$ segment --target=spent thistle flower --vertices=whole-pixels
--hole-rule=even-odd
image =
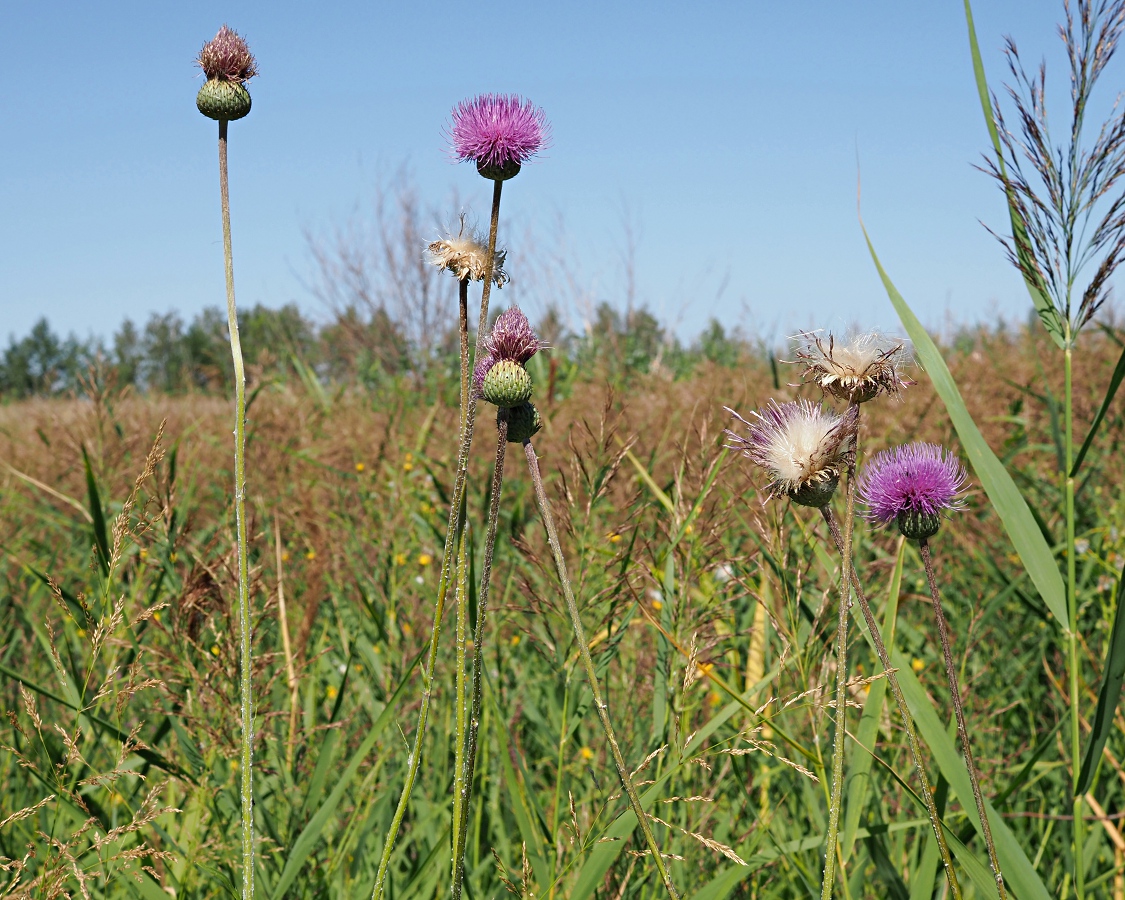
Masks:
[[[820,335],[805,333],[800,335],[802,343],[796,352],[796,361],[805,365],[804,377],[813,381],[825,392],[839,399],[853,403],[862,403],[872,399],[881,393],[896,394],[900,386],[911,384],[901,378],[899,370],[906,360],[905,346],[903,342],[889,339],[876,332],[868,332],[856,336],[838,346],[830,333],[826,342]]]
[[[487,268],[488,251],[485,239],[473,229],[467,228],[462,214],[458,233],[432,242],[427,247],[428,261],[442,271],[449,271],[460,281],[483,281]],[[503,287],[510,279],[504,268],[507,252],[498,248],[495,253],[492,280],[497,287]]]
[[[750,423],[729,407],[724,408],[750,430],[746,437],[729,430],[725,432],[730,438],[729,447],[741,452],[767,471],[770,479],[769,492],[771,496],[787,496],[799,504],[819,508],[828,503],[838,484],[841,472],[854,457],[858,410],[854,405],[841,415],[803,399],[780,404],[773,401],[763,411],[754,411],[755,421]]]
[[[868,508],[865,516],[869,521],[885,526],[895,523],[902,534],[911,540],[921,540],[932,536],[940,529],[942,512],[962,508],[963,504],[957,495],[966,481],[965,469],[957,457],[935,444],[916,442],[878,453],[866,466],[858,486],[860,497]]]
[[[246,41],[235,31],[223,24],[214,38],[203,46],[196,60],[197,64],[208,78],[197,94],[197,109],[210,118],[222,121],[231,121],[242,118],[250,112],[252,98],[243,84],[258,74],[256,61]]]
[[[549,130],[544,111],[517,95],[485,94],[459,103],[452,111],[452,123],[449,134],[455,155],[460,161],[474,160],[481,176],[497,181],[507,180],[518,174],[523,163],[547,145]]]

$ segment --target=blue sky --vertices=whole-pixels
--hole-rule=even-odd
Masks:
[[[240,305],[296,302],[314,317],[327,313],[305,287],[313,271],[305,233],[325,233],[368,208],[375,189],[406,163],[423,196],[439,205],[455,194],[485,220],[490,187],[469,165],[451,165],[441,132],[456,101],[486,91],[522,93],[547,110],[554,146],[505,188],[504,217],[512,244],[530,226],[543,241],[561,221],[577,277],[596,300],[623,297],[623,218],[636,230],[637,299],[690,336],[712,316],[771,336],[806,327],[894,326],[895,319],[865,250],[856,215],[857,160],[862,173],[864,218],[890,275],[928,325],[1024,317],[1028,302],[1018,278],[978,220],[1003,228],[1003,198],[974,165],[988,142],[973,83],[961,2],[610,4],[203,2],[7,4],[0,42],[6,82],[0,106],[7,127],[0,171],[0,339],[25,333],[41,315],[62,332],[109,334],[125,318],[175,309],[186,315],[224,302],[214,123],[196,113],[194,54],[224,21],[249,38],[263,74],[252,82],[253,113],[230,128],[236,278]],[[1066,72],[1055,33],[1061,2],[977,1],[976,24],[994,88],[1002,80],[1001,38],[1012,33],[1029,62],[1048,57],[1048,76],[1065,89]],[[1115,64],[1105,80],[1120,85],[1121,68]]]

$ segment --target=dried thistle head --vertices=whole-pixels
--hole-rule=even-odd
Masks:
[[[197,63],[208,79],[221,79],[241,84],[258,74],[256,61],[246,41],[235,31],[224,24],[212,40],[204,44],[197,58]]]
[[[796,352],[796,361],[805,366],[803,377],[816,383],[824,392],[844,401],[856,404],[866,402],[882,393],[897,394],[899,388],[911,384],[899,374],[908,359],[904,342],[887,338],[876,331],[855,335],[848,341],[837,344],[833,335],[829,334],[827,340],[817,334],[805,333],[800,334],[801,343]]]
[[[462,214],[458,233],[432,242],[427,247],[427,260],[441,271],[450,271],[459,281],[483,281],[486,276],[488,256],[487,243],[481,234],[468,227]],[[497,248],[494,255],[492,280],[498,288],[509,282],[510,278],[504,268],[507,251]]]
[[[768,491],[771,496],[787,496],[799,504],[819,508],[828,503],[838,484],[842,471],[854,459],[858,409],[853,404],[842,415],[803,399],[780,404],[772,401],[765,409],[752,413],[756,420],[750,423],[730,408],[724,408],[748,429],[748,435],[742,435],[730,430],[725,432],[730,439],[727,446],[742,453],[767,471],[770,481]]]

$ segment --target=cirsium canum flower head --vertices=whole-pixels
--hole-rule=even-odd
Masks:
[[[730,441],[727,446],[741,452],[766,471],[770,479],[769,492],[771,496],[787,496],[799,504],[819,508],[828,503],[838,484],[841,472],[854,457],[858,410],[855,406],[839,414],[803,399],[780,404],[772,401],[767,407],[753,413],[754,422],[747,421],[731,409],[725,408],[749,430],[746,436],[727,430]]]
[[[826,393],[850,403],[864,403],[883,393],[897,395],[898,389],[911,383],[901,377],[900,368],[906,364],[908,356],[904,342],[887,338],[875,331],[857,335],[845,342],[837,343],[831,334],[825,339],[818,334],[804,333],[800,334],[801,344],[796,352],[796,361],[805,365],[803,377],[814,382]]]
[[[858,484],[859,497],[868,508],[864,515],[869,521],[885,526],[895,523],[905,537],[916,540],[928,538],[939,530],[943,512],[964,507],[958,496],[966,481],[966,472],[959,459],[939,445],[921,442],[916,442],[877,453],[866,466]]]
[[[213,39],[203,46],[197,58],[197,63],[208,79],[220,79],[240,84],[249,80],[258,74],[257,63],[246,41],[235,31],[224,24]]]
[[[508,359],[524,364],[538,351],[545,348],[546,344],[538,339],[527,318],[518,307],[513,306],[498,316],[489,335],[484,340],[484,346],[488,354],[497,360]]]
[[[517,95],[484,94],[461,102],[454,108],[449,133],[454,153],[459,160],[476,162],[478,170],[484,177],[496,180],[506,180],[518,173],[522,164],[546,146],[549,139],[549,127],[543,110]]]

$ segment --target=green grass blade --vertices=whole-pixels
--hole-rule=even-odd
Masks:
[[[1054,342],[1061,350],[1065,345],[1065,329],[1059,314],[1049,299],[1042,281],[1030,252],[1030,243],[1025,226],[1018,213],[1013,189],[1008,185],[1006,167],[1003,159],[1001,141],[997,130],[989,89],[974,25],[970,0],[964,0],[965,12],[975,79],[981,106],[994,151],[996,165],[1005,184],[1015,248],[1027,289],[1043,325]]]
[[[922,738],[930,748],[935,762],[961,803],[964,814],[979,832],[980,828],[968,773],[953,741],[904,655],[893,648],[888,648],[907,702]],[[1021,900],[1050,900],[1050,895],[1032,864],[1007,824],[985,797],[985,804],[1004,878]],[[952,849],[964,865],[966,852],[947,830]],[[991,884],[991,874],[984,869],[986,880]],[[977,880],[970,868],[965,866],[976,884]]]
[[[1068,622],[1065,587],[1051,550],[1028,506],[1011,476],[991,449],[970,415],[941,353],[886,273],[861,222],[868,248],[890,299],[913,342],[920,361],[945,405],[965,451],[990,501],[1000,518],[1024,566],[1046,605],[1063,628]]]
[[[1125,349],[1123,349],[1109,382],[1106,395],[1092,423],[1088,433],[1076,457],[1071,472],[1071,477],[1075,477],[1083,461],[1109,408],[1122,381],[1125,377]]]
[[[413,671],[422,657],[420,652],[403,675],[399,686],[388,701],[331,792],[299,835],[290,850],[280,877],[273,893],[275,898],[282,898],[298,876],[302,867],[320,840],[321,832],[334,814],[346,789],[362,763],[393,718],[398,705],[405,693]]]
[[[882,718],[887,685],[885,677],[871,684],[864,706],[853,749],[853,760],[847,776],[847,796],[844,827],[841,841],[842,855],[845,862],[851,857],[861,816],[865,808],[871,784],[871,770],[876,739]],[[894,637],[905,552],[905,539],[900,539],[894,568],[892,574],[882,628],[883,645],[890,647],[894,645]]]
[[[109,544],[104,513],[96,480],[88,454],[83,444],[82,452],[88,496],[88,502],[98,562],[103,575],[108,575],[109,567]]]
[[[1106,657],[1096,711],[1087,747],[1074,796],[1082,796],[1090,789],[1097,766],[1100,760],[1109,734],[1114,727],[1115,713],[1125,678],[1125,613],[1122,608],[1123,600],[1122,584],[1125,574],[1119,576],[1116,592],[1116,607],[1109,648]]]

